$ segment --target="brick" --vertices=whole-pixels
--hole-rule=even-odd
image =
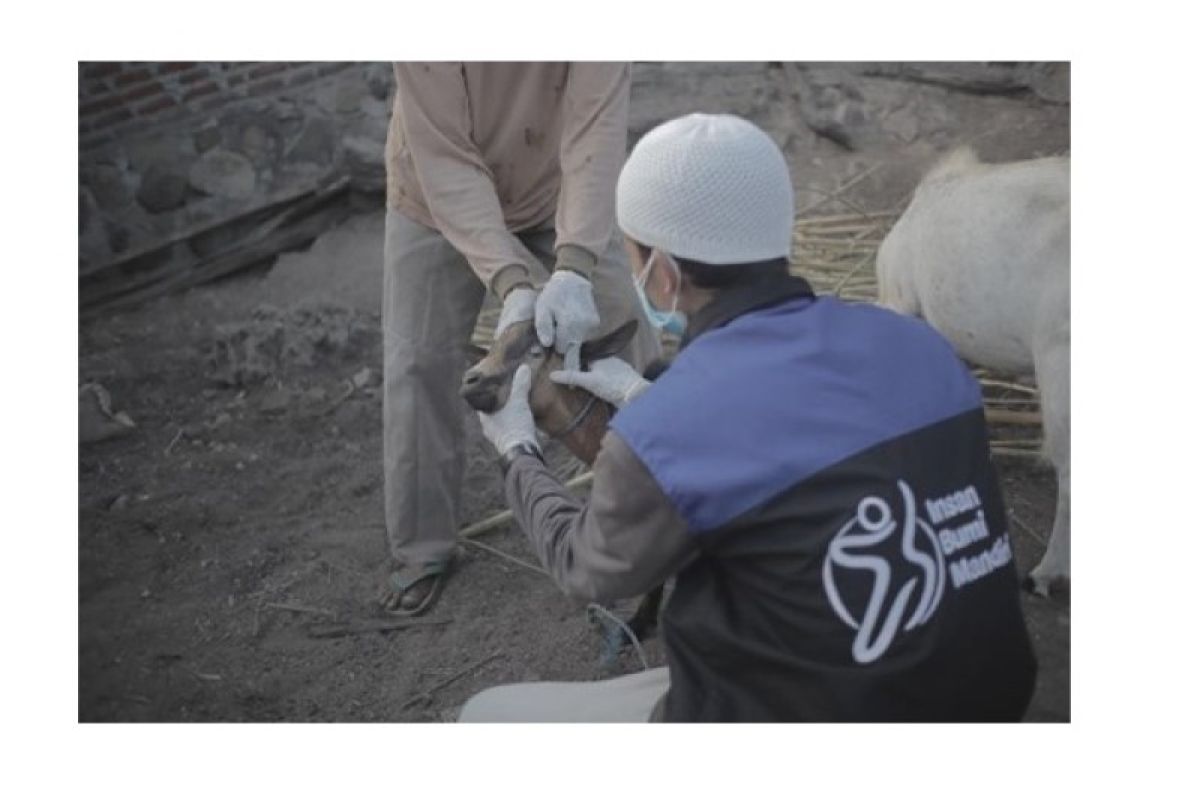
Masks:
[[[163,62],[158,66],[157,71],[159,75],[179,73],[190,69],[196,66],[196,62]]]
[[[144,99],[155,95],[162,94],[163,90],[157,82],[143,84],[121,95],[121,100],[126,103]]]
[[[209,78],[209,72],[206,68],[202,68],[194,69],[179,76],[179,79],[182,84],[186,84],[193,83],[199,80]]]
[[[283,62],[264,62],[252,68],[249,73],[249,78],[252,80],[275,74],[281,72],[287,68],[287,64]]]
[[[80,116],[90,116],[120,106],[122,101],[118,96],[110,96],[91,101],[78,107]]]
[[[148,69],[142,68],[138,68],[127,72],[123,72],[114,78],[114,85],[118,87],[124,87],[150,80],[153,77]]]
[[[106,81],[100,80],[90,80],[85,83],[80,83],[86,95],[90,97],[98,97],[109,92],[109,87]]]
[[[277,78],[273,78],[252,85],[250,88],[250,94],[258,96],[276,92],[284,88],[284,83],[282,79]]]
[[[152,115],[164,110],[175,107],[177,104],[175,100],[168,95],[162,95],[137,107],[135,112],[139,115],[144,116]]]
[[[231,74],[227,80],[227,85],[230,87],[235,87],[245,82],[247,77],[243,74]]]
[[[226,92],[215,96],[210,97],[201,104],[201,109],[206,112],[211,111],[227,104],[233,99]]]
[[[94,120],[92,127],[94,129],[99,129],[108,127],[114,124],[128,120],[132,118],[132,114],[128,108],[118,108]]]
[[[317,76],[317,70],[313,68],[309,68],[299,70],[288,76],[287,81],[287,86],[292,87],[297,86],[314,80]]]
[[[182,98],[183,102],[188,102],[196,98],[217,92],[219,88],[215,83],[210,81],[197,85],[184,94]]]
[[[343,69],[347,66],[347,62],[323,62],[318,68],[318,75],[323,76],[330,75]]]
[[[243,62],[226,70],[226,75],[235,75],[248,76],[260,67],[264,66],[264,62]]]
[[[98,148],[110,144],[113,140],[111,135],[107,133],[102,133],[91,135],[86,138],[81,135],[79,138],[78,151],[82,152]]]
[[[121,71],[121,62],[81,62],[81,70],[84,77],[94,79],[107,77],[115,74]]]

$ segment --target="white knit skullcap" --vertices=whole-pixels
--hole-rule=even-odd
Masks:
[[[617,222],[624,233],[638,242],[686,259],[712,264],[751,263],[790,255],[793,221],[793,194],[788,167],[780,150],[765,132],[746,120],[732,115],[691,114],[662,124],[645,135],[634,148],[621,173],[617,185]]]

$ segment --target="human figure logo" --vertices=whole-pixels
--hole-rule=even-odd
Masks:
[[[883,655],[901,631],[906,632],[926,623],[937,609],[945,589],[946,566],[936,533],[929,523],[920,518],[913,492],[906,482],[899,480],[897,484],[903,503],[903,513],[899,520],[888,502],[877,496],[868,496],[859,501],[855,515],[841,527],[830,543],[823,566],[824,587],[832,608],[847,625],[856,631],[851,650],[852,657],[860,664],[872,663]],[[857,614],[848,609],[838,585],[838,576],[845,577],[846,571],[871,573],[873,580],[866,608]],[[900,553],[919,571],[893,591],[893,567],[883,553],[888,540],[900,530]]]

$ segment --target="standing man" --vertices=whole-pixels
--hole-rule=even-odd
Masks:
[[[427,611],[437,599],[455,551],[465,453],[463,406],[456,391],[467,365],[467,346],[487,290],[503,302],[497,333],[515,322],[533,319],[543,346],[554,346],[577,367],[579,344],[592,333],[603,333],[638,314],[637,301],[614,218],[615,183],[626,152],[630,68],[629,64],[507,63],[442,63],[395,64],[396,92],[386,151],[388,205],[385,236],[383,302],[385,524],[393,565],[380,598],[389,613],[413,615]],[[639,368],[657,355],[658,341],[645,324],[624,356]]]
[[[762,721],[1017,720],[1031,698],[1036,667],[1021,610],[1003,500],[991,461],[979,386],[946,341],[927,324],[880,308],[814,296],[806,282],[788,274],[794,200],[787,165],[777,146],[759,128],[734,116],[696,114],[666,123],[642,138],[622,171],[617,190],[618,216],[652,323],[686,330],[682,351],[653,385],[619,358],[553,374],[552,380],[582,387],[619,406],[595,462],[591,496],[583,502],[562,486],[540,457],[528,404],[529,367],[518,368],[506,407],[481,418],[484,431],[503,456],[508,501],[552,579],[571,595],[601,602],[636,596],[677,575],[660,624],[667,666],[597,683],[547,683],[498,687],[475,696],[460,713],[464,721]]]

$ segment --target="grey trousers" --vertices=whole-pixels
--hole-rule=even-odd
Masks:
[[[461,256],[439,232],[388,209],[385,226],[382,314],[383,340],[383,436],[385,522],[390,554],[400,562],[418,565],[444,563],[453,555],[460,526],[459,503],[465,463],[464,404],[457,392],[468,364],[468,343],[485,296],[485,287]],[[620,236],[615,232],[596,269],[592,288],[601,318],[600,334],[633,317],[639,318],[639,332],[621,356],[641,369],[661,353],[659,340],[640,308]],[[545,271],[533,276],[536,286],[546,281],[553,266],[555,233],[552,226],[519,235],[523,244],[540,260]]]
[[[648,722],[657,703],[669,688],[668,668],[660,667],[607,680],[590,682],[552,682],[513,684],[491,688],[473,696],[460,711],[459,722]]]

